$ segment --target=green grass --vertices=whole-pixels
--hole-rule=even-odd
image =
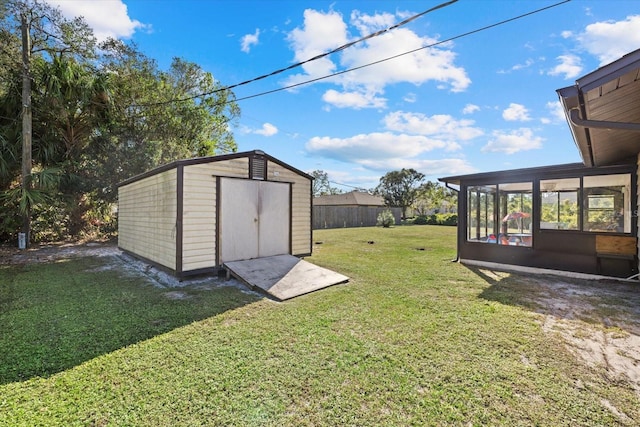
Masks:
[[[455,227],[406,226],[402,227],[323,230],[314,232],[314,255],[307,259],[351,277],[350,282],[281,303],[255,297],[233,288],[186,289],[191,298],[172,301],[142,279],[110,270],[98,271],[104,258],[69,260],[65,262],[17,267],[0,267],[0,425],[157,426],[194,425],[247,426],[310,426],[541,425],[558,426],[634,424],[640,422],[640,399],[627,384],[607,380],[602,371],[580,365],[559,340],[542,332],[539,313],[506,297],[488,298],[495,285],[472,269],[450,261],[455,257]],[[618,417],[608,408],[610,404],[627,417]],[[514,275],[500,282],[518,283]]]

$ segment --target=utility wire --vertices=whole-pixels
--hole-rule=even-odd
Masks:
[[[547,6],[507,19],[443,40],[405,52],[359,66],[340,71],[334,73],[286,86],[227,101],[224,101],[216,105],[223,105],[232,102],[242,101],[294,88],[351,72],[417,52],[421,50],[427,49],[484,31],[545,11],[570,2],[572,0],[563,0],[563,1]],[[189,97],[149,104],[132,105],[135,107],[148,107],[158,105],[187,101],[204,96],[209,95],[262,79],[276,73],[275,72],[251,80]],[[453,3],[452,1],[437,6],[412,17],[390,28],[395,28],[420,16]],[[313,60],[329,55],[345,48],[341,46],[333,51],[318,56],[297,65],[296,64],[282,70],[283,71]],[[350,46],[363,40],[373,37],[375,35],[371,35],[350,44]],[[373,33],[378,35],[390,30],[388,29]]]
[[[572,0],[565,0],[558,3],[542,8],[486,26],[440,41],[389,57],[380,60],[330,74],[283,87],[235,99],[234,101],[241,101],[301,86],[361,69],[397,58],[406,55],[414,53],[418,51],[430,48],[480,32],[538,13],[561,5]],[[226,101],[220,104],[225,104],[231,101]]]
[[[233,102],[242,101],[286,90],[344,74],[378,64],[410,54],[446,43],[521,19],[556,7],[572,1],[570,0],[564,0],[557,3],[541,8],[492,24],[454,36],[447,39],[443,40],[392,56],[383,59],[333,73],[294,84],[227,101],[223,101],[216,104],[216,106],[223,105]],[[223,91],[256,81],[314,60],[344,49],[344,47],[340,47],[330,52],[318,56],[308,60],[260,77],[237,84],[225,87],[184,98],[154,103],[132,105],[132,107],[145,107],[161,105],[177,102],[182,102]],[[412,17],[408,20],[412,20],[431,11],[451,4],[453,1],[442,4]],[[350,44],[348,45],[352,45],[360,41],[373,37],[373,35],[371,35]],[[388,29],[374,34],[378,35],[388,31]],[[399,24],[389,28],[396,28]]]
[[[343,45],[328,52],[317,55],[316,56],[301,62],[296,63],[289,66],[261,76],[239,83],[218,90],[232,89],[239,86],[254,82],[301,66],[305,64],[333,54],[348,48],[363,41],[376,37],[405,25],[414,20],[424,15],[441,8],[445,7],[458,1],[459,0],[452,0],[429,9],[402,21],[392,26],[368,35],[352,42]]]
[[[332,181],[328,181],[329,183],[341,186],[352,188],[357,190],[360,189],[364,189],[364,187],[360,186],[355,186],[347,184],[340,183]],[[367,191],[368,193],[368,190]]]
[[[308,59],[257,77],[235,84],[188,97],[160,102],[154,103],[132,105],[136,107],[154,106],[176,102],[181,102],[191,100],[203,96],[210,95],[215,93],[232,89],[282,73],[319,59],[326,57],[346,49],[361,42],[381,35],[405,25],[418,18],[431,12],[450,5],[459,0],[452,0],[443,3],[408,18],[394,25],[382,30],[373,33],[324,53],[320,54]]]

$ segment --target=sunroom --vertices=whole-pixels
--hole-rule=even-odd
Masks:
[[[463,262],[477,261],[623,277],[627,277],[636,273],[636,223],[631,219],[635,216],[636,194],[632,190],[636,184],[636,162],[632,159],[628,162],[606,167],[590,168],[580,163],[448,177],[440,179],[450,185],[457,185],[459,193],[458,256]]]
[[[640,48],[576,80],[574,85],[557,90],[570,130],[583,162],[579,163],[441,178],[447,185],[457,185],[459,191],[458,256],[461,261],[471,263],[495,263],[619,277],[638,277],[638,197],[637,172],[640,161]]]

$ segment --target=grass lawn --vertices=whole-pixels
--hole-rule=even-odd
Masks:
[[[471,268],[450,261],[455,257],[455,227],[405,226],[386,229],[369,228],[314,231],[314,255],[306,259],[351,277],[349,282],[279,304],[233,287],[192,286],[179,289],[189,298],[167,299],[168,290],[152,286],[142,277],[103,267],[115,261],[110,258],[77,258],[50,263],[0,267],[0,425],[15,426],[55,425],[74,426],[329,426],[524,425],[567,426],[640,425],[640,397],[626,382],[608,380],[601,370],[581,364],[557,336],[543,332],[541,314],[511,300],[512,296],[495,290],[495,284]],[[517,292],[519,276],[504,277],[511,291]]]

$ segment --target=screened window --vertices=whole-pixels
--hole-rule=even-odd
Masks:
[[[468,228],[467,239],[470,241],[487,242],[491,242],[495,243],[496,235],[495,205],[496,193],[496,186],[477,186],[468,188]]]
[[[532,229],[533,195],[531,182],[502,184],[498,185],[499,191],[499,217],[501,220],[501,229],[498,238],[498,244],[507,244],[513,246],[532,246]]]
[[[579,220],[579,204],[578,199],[580,187],[580,182],[579,178],[570,178],[568,179],[540,180],[541,202],[541,210],[540,229],[554,229],[579,230],[578,218]]]
[[[584,231],[607,232],[631,233],[631,225],[630,189],[631,183],[629,174],[619,174],[617,175],[605,175],[584,177],[583,184],[583,210],[582,214]]]
[[[540,196],[541,208],[540,229],[577,230],[592,232],[608,232],[631,233],[631,199],[630,195],[631,179],[631,174],[586,176],[582,180],[582,186],[579,178],[540,180]]]
[[[532,242],[531,222],[533,198],[531,182],[514,183],[468,187],[468,201],[467,240],[471,241],[512,246],[531,246]]]

